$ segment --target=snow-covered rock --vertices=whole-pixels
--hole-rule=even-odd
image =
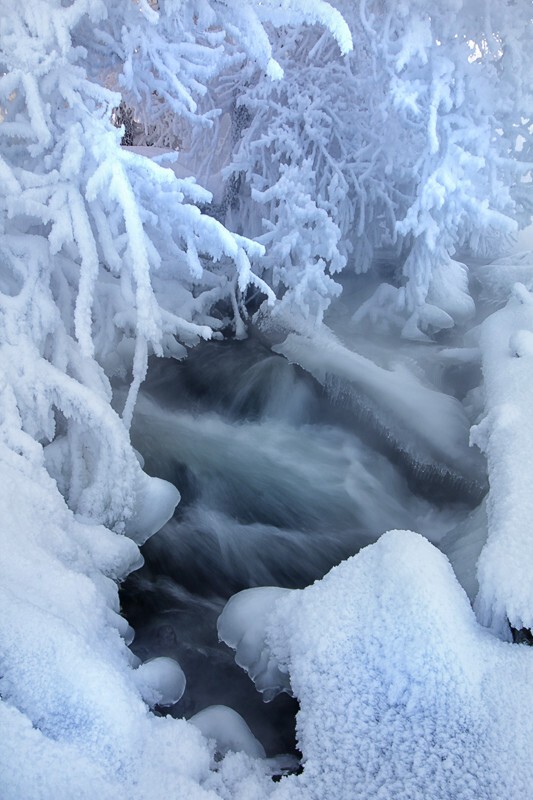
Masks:
[[[283,668],[289,670],[292,688],[301,708],[297,718],[298,744],[303,753],[304,774],[282,779],[274,798],[334,798],[338,800],[495,800],[520,800],[531,795],[527,766],[533,756],[533,701],[529,687],[533,678],[533,650],[501,641],[477,623],[475,615],[446,558],[425,539],[411,532],[393,531],[383,535],[379,541],[332,570],[325,578],[305,590],[291,592],[276,605],[266,633],[267,644]]]
[[[180,666],[174,659],[162,656],[148,660],[139,666],[134,673],[135,682],[139,689],[142,697],[148,705],[170,706],[178,702],[184,693],[186,685],[186,678]]]

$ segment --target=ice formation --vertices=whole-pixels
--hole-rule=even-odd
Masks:
[[[126,521],[125,534],[139,544],[143,544],[148,538],[161,529],[166,522],[171,518],[180,499],[180,492],[169,482],[155,477],[151,477],[141,472],[137,482],[135,497],[136,497],[132,517]]]
[[[199,712],[189,719],[190,723],[200,730],[206,738],[215,740],[217,753],[223,756],[230,751],[237,752],[243,752],[254,758],[265,758],[265,749],[252,733],[242,716],[229,707],[220,706],[211,706]]]
[[[280,691],[290,691],[289,677],[285,671],[281,671],[278,663],[272,656],[265,639],[265,632],[268,620],[279,600],[287,595],[291,590],[277,587],[260,587],[241,591],[229,600],[218,620],[218,633],[220,638],[235,651],[235,662],[246,671],[266,701],[270,700]]]
[[[163,706],[170,706],[178,702],[184,693],[186,685],[186,679],[182,669],[176,661],[167,657],[157,657],[149,660],[140,665],[134,672],[134,680],[145,702],[152,707],[156,705]]]

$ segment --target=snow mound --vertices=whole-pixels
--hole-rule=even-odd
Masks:
[[[193,800],[213,800],[213,793],[200,787],[209,776],[212,752],[196,728],[181,720],[152,716],[142,699],[135,679],[154,668],[147,663],[135,671],[136,661],[121,635],[131,630],[120,614],[117,582],[141,562],[138,547],[127,537],[114,533],[102,526],[79,521],[67,507],[54,482],[37,456],[33,462],[0,443],[0,505],[2,509],[0,536],[0,608],[0,793],[3,800],[37,800],[41,798],[98,798],[118,800],[159,800],[163,797],[187,797]]]
[[[338,800],[444,800],[493,800],[526,798],[531,794],[527,766],[533,756],[533,701],[529,687],[533,678],[533,650],[500,641],[480,626],[445,557],[424,538],[411,532],[394,531],[332,570],[325,578],[305,590],[291,592],[278,602],[268,624],[267,643],[282,667],[289,670],[292,688],[300,703],[297,726],[299,746],[304,755],[304,774],[283,778],[274,794],[274,798],[334,798]]]

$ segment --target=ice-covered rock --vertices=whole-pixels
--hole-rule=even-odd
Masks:
[[[243,752],[254,758],[265,758],[266,754],[262,745],[253,734],[242,716],[229,707],[221,705],[215,705],[202,710],[189,719],[190,723],[197,727],[206,738],[215,740],[217,751],[221,756],[230,751],[237,752]]]
[[[135,508],[132,516],[126,523],[126,535],[140,545],[162,528],[165,523],[171,518],[180,500],[180,494],[176,487],[167,481],[156,477],[149,476],[141,471],[137,487]]]
[[[162,656],[150,660],[140,665],[135,671],[134,675],[136,683],[144,700],[150,706],[170,706],[178,702],[184,693],[186,685],[186,677],[180,666],[174,659]]]
[[[277,661],[273,658],[265,639],[265,634],[268,621],[278,601],[287,595],[291,590],[278,587],[258,587],[242,591],[230,598],[218,620],[218,630],[219,638],[236,651],[235,662],[247,672],[266,701],[283,691],[290,693],[290,684],[288,674],[280,670]]]
[[[423,384],[415,374],[402,367],[385,369],[342,343],[324,325],[320,330],[306,336],[291,332],[283,342],[272,349],[311,373],[322,385],[334,387],[341,397],[351,402],[356,412],[368,415],[370,423],[383,431],[397,449],[413,454],[422,470],[425,466],[448,469],[470,481],[483,483],[483,467],[478,453],[469,447],[470,422],[461,404],[456,398]]]

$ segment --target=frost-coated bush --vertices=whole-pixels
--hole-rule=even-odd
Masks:
[[[236,103],[246,109],[251,121],[238,141],[230,172],[241,177],[242,187],[239,212],[244,232],[267,244],[266,264],[276,290],[292,307],[318,318],[337,289],[331,277],[346,264],[358,273],[369,270],[375,251],[385,251],[402,265],[394,285],[379,291],[361,313],[388,324],[400,311],[405,334],[416,337],[466,318],[473,310],[465,269],[450,259],[465,252],[484,253],[531,220],[531,187],[524,179],[531,168],[532,70],[528,50],[531,39],[531,4],[525,0],[489,0],[481,5],[473,0],[450,0],[431,6],[424,0],[358,0],[354,2],[336,1],[349,26],[355,47],[342,56],[328,32],[313,27],[279,31],[272,37],[274,54],[284,71],[284,80],[274,84],[257,71],[235,88]]]

